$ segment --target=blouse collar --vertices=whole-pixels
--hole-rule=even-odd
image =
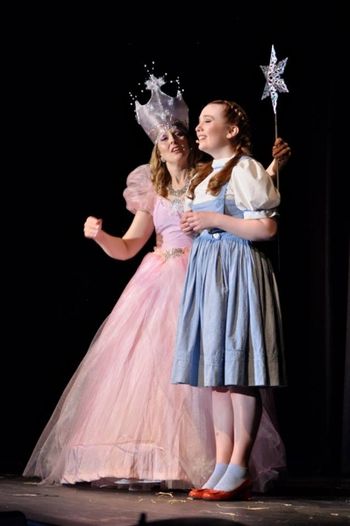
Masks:
[[[218,170],[222,168],[228,161],[234,157],[234,155],[232,155],[232,156],[224,158],[217,159],[213,159],[212,163],[212,167],[214,170]]]

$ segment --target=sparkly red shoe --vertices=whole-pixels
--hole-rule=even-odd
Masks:
[[[209,489],[207,488],[192,488],[189,493],[188,496],[193,498],[194,499],[201,499],[204,492],[209,491]]]
[[[219,501],[244,500],[249,500],[251,497],[251,492],[252,482],[250,479],[246,479],[242,484],[233,490],[229,491],[225,491],[210,489],[203,491],[200,498],[204,500]]]

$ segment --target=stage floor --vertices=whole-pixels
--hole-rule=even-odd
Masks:
[[[23,513],[29,525],[80,526],[135,526],[139,524],[151,524],[155,521],[169,521],[168,524],[239,525],[270,526],[274,524],[296,526],[309,524],[316,525],[350,525],[350,480],[295,480],[290,480],[271,495],[253,495],[252,500],[241,502],[226,502],[216,503],[190,499],[184,491],[164,492],[133,492],[111,488],[94,488],[87,484],[81,484],[73,486],[41,486],[33,479],[25,479],[11,475],[0,475],[0,526],[5,526],[5,512],[18,511]]]

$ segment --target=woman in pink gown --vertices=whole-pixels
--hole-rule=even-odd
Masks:
[[[129,259],[143,247],[155,229],[163,244],[146,255],[109,315],[97,332],[86,355],[64,391],[31,456],[24,471],[24,476],[37,476],[45,483],[72,484],[79,482],[127,479],[137,480],[172,481],[172,487],[189,487],[202,485],[210,474],[215,463],[215,443],[211,411],[211,389],[170,384],[178,310],[192,238],[182,232],[179,226],[186,192],[194,164],[193,147],[187,132],[188,123],[183,116],[187,107],[182,99],[181,108],[164,122],[162,107],[156,115],[158,128],[146,126],[150,120],[147,105],[139,108],[138,120],[155,144],[150,164],[139,166],[128,177],[124,195],[128,209],[136,215],[123,239],[103,232],[101,220],[90,216],[85,223],[85,236],[95,240],[107,254],[118,259]],[[262,492],[285,466],[285,450],[274,421],[273,400],[266,400],[258,434],[251,458],[251,471],[255,480],[255,489]],[[157,90],[165,106],[168,98],[155,83],[152,93]]]

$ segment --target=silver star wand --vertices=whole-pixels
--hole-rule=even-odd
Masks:
[[[284,81],[280,76],[284,71],[288,58],[286,58],[278,62],[273,44],[271,50],[270,62],[268,66],[260,66],[265,77],[266,81],[261,99],[262,100],[270,95],[274,113],[275,127],[275,141],[278,137],[277,118],[277,106],[278,92],[289,92]],[[276,178],[277,188],[279,188],[279,173],[278,162],[277,165],[277,174]]]

